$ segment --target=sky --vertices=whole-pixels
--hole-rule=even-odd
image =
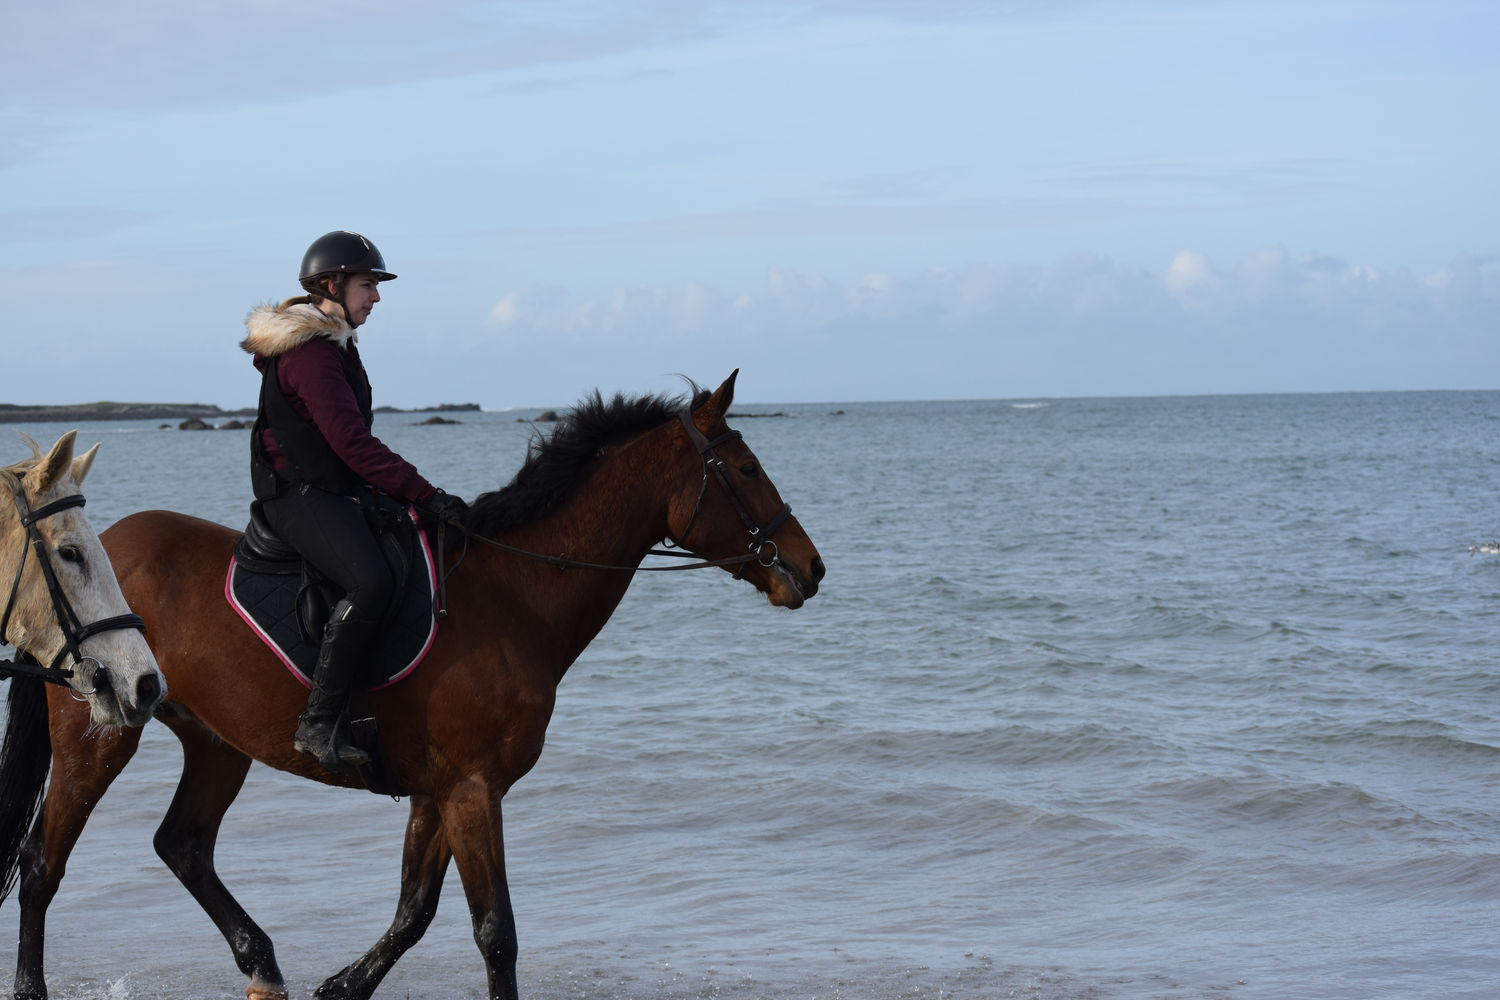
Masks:
[[[0,49],[0,348],[10,375],[0,402],[154,401],[254,406],[259,380],[239,344],[250,307],[294,295],[302,251],[329,229],[363,232],[397,273],[359,338],[378,404],[406,407],[474,401],[487,408],[567,406],[588,393],[681,391],[680,375],[713,386],[737,368],[742,403],[1500,388],[1495,316],[1500,302],[1499,4],[1461,0],[1051,0],[544,0],[352,0],[57,1],[6,6]]]

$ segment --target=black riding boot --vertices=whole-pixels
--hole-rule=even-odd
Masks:
[[[362,654],[379,623],[358,617],[353,605],[341,599],[331,610],[313,675],[313,685],[306,711],[302,714],[294,739],[294,749],[314,755],[326,769],[339,773],[346,773],[350,767],[370,763],[368,754],[347,742],[347,727],[341,718],[348,702],[352,679]]]

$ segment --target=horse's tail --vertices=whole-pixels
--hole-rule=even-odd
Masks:
[[[4,901],[15,886],[19,872],[21,848],[41,803],[51,759],[46,693],[43,680],[34,677],[14,676],[10,681],[8,716],[3,743],[0,747],[0,904]]]

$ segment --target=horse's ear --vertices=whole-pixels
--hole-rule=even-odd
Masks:
[[[735,369],[731,374],[698,410],[695,415],[700,419],[696,421],[706,427],[712,426],[726,415],[732,402],[735,384],[739,369]]]
[[[34,494],[41,494],[46,492],[69,470],[73,457],[74,446],[77,432],[73,430],[66,433],[60,438],[47,455],[40,459],[25,477]]]
[[[83,454],[73,459],[72,468],[72,474],[75,484],[81,485],[91,468],[96,456],[99,446],[98,442]]]

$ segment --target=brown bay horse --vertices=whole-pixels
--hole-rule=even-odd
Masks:
[[[691,406],[657,397],[586,401],[530,452],[511,485],[476,499],[468,525],[471,538],[447,585],[448,616],[421,668],[397,684],[369,695],[393,774],[410,799],[398,905],[390,928],[365,955],[321,984],[315,995],[326,1000],[368,999],[399,957],[419,940],[433,918],[449,861],[458,868],[493,999],[517,997],[515,928],[505,870],[501,821],[503,796],[538,760],[560,679],[613,613],[650,547],[668,537],[701,560],[720,562],[780,606],[795,609],[816,592],[825,569],[817,551],[747,446],[725,422],[736,376],[715,391],[698,393]],[[307,692],[240,620],[223,596],[224,578],[237,532],[177,512],[147,511],[123,519],[102,535],[130,606],[145,619],[152,647],[172,690],[157,715],[183,743],[183,775],[155,839],[155,849],[222,932],[255,1000],[287,996],[271,941],[235,900],[213,869],[217,831],[253,760],[327,784],[358,787],[358,779],[331,775],[291,745]],[[139,730],[112,730],[102,739],[78,741],[88,715],[54,694],[50,714],[55,761],[43,810],[23,851],[17,998],[44,999],[43,948],[45,913],[90,812],[138,746]]]

